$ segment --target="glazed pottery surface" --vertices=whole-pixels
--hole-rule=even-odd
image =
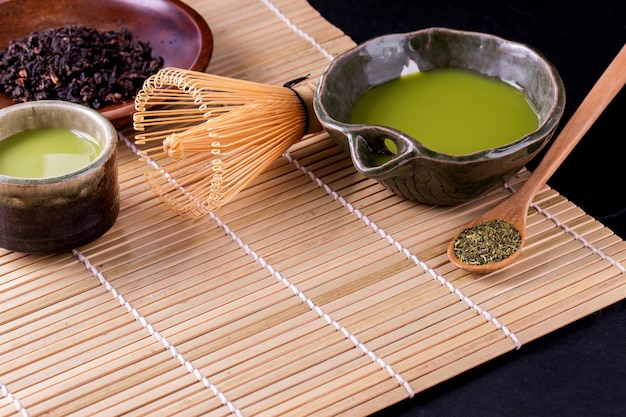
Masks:
[[[314,110],[323,127],[351,157],[355,167],[361,174],[377,180],[398,195],[410,200],[437,205],[459,204],[487,192],[517,172],[546,145],[557,127],[565,107],[565,93],[562,81],[556,69],[538,52],[528,46],[488,34],[441,28],[430,28],[410,33],[388,35],[370,40],[335,58],[325,70],[320,80],[314,99]],[[524,92],[538,114],[539,126],[536,130],[506,145],[463,155],[453,155],[436,152],[426,147],[416,139],[398,130],[383,126],[348,123],[352,107],[359,97],[370,88],[410,73],[441,68],[468,70],[512,84]],[[393,141],[398,152],[392,159],[379,165],[373,161],[372,153],[383,146],[385,140]]]
[[[100,143],[102,151],[92,162],[83,168],[61,176],[32,179],[0,175],[0,247],[18,252],[33,253],[53,253],[72,249],[93,241],[108,231],[117,219],[120,198],[117,171],[117,133],[110,121],[96,111],[81,105],[59,101],[39,101],[17,104],[0,110],[0,140],[29,129],[52,127],[75,129],[87,133]]]

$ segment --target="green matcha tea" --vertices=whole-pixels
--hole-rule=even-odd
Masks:
[[[101,146],[95,139],[83,132],[65,128],[38,128],[24,131],[0,140],[0,174],[7,176],[23,178],[44,178],[64,175],[79,170],[95,160],[102,150]]]
[[[433,151],[455,155],[461,155],[508,144],[537,129],[539,117],[523,92],[508,83],[467,71],[452,69],[437,69],[411,74],[373,87],[361,96],[354,105],[349,119],[349,123],[382,125],[400,130],[418,140]]]

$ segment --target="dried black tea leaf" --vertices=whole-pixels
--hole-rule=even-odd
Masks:
[[[453,250],[456,257],[462,262],[469,265],[483,265],[498,262],[507,258],[520,249],[522,241],[519,231],[511,223],[501,220],[490,220],[465,229],[458,236],[453,245]]]
[[[46,99],[57,99],[82,104],[94,109],[131,100],[147,78],[163,67],[163,58],[152,56],[152,49],[148,43],[134,40],[132,34],[126,29],[106,31],[101,31],[81,25],[70,25],[34,32],[21,39],[13,40],[6,49],[0,52],[0,92],[10,96],[16,103]]]

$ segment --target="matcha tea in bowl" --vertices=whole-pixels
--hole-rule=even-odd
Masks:
[[[13,105],[0,110],[0,247],[18,252],[37,254],[55,253],[73,249],[91,242],[106,233],[116,221],[119,211],[119,187],[117,173],[117,133],[112,123],[98,112],[82,105],[54,100],[44,100]]]
[[[559,124],[565,105],[565,93],[562,81],[556,69],[544,56],[529,46],[488,34],[443,28],[430,28],[403,34],[392,34],[372,39],[336,57],[323,72],[314,99],[314,110],[323,127],[351,157],[355,167],[361,174],[378,181],[398,195],[413,201],[438,205],[454,205],[470,200],[492,189],[517,172],[547,144]]]

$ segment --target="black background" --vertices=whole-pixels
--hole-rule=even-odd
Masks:
[[[533,342],[523,345],[521,349],[501,357],[377,413],[376,417],[399,416],[626,416],[626,300],[617,303]],[[322,15],[358,43],[379,35],[412,31],[437,26],[485,32],[528,44],[542,52],[558,69],[566,87],[567,103],[561,127],[566,122],[626,40],[626,1],[620,0],[555,2],[523,1],[495,2],[472,0],[428,1],[332,0],[308,0]],[[623,89],[551,179],[549,184],[588,213],[626,240],[626,93]],[[527,166],[532,171],[541,155]]]

